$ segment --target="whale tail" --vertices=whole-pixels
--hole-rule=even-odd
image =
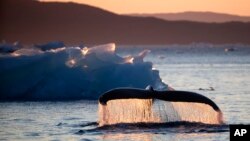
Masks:
[[[148,117],[146,118],[151,120],[149,122],[155,121],[159,122],[159,118],[164,121],[184,121],[199,122],[213,124],[223,124],[223,118],[222,113],[218,106],[214,102],[208,98],[200,94],[192,92],[184,91],[155,91],[152,87],[148,86],[146,90],[140,89],[124,88],[114,89],[103,94],[99,99],[99,105],[105,107],[109,107],[109,108],[113,107],[122,108],[121,113],[128,113],[123,111],[133,111],[138,107],[142,109],[143,105],[138,105],[130,109],[128,107],[136,103],[145,103],[144,106],[147,107],[152,107],[151,110],[147,110],[151,108],[143,109],[144,113],[148,113],[153,112],[147,115],[157,115],[160,117],[156,118],[154,116],[153,120]],[[120,103],[127,104],[127,106],[119,106]],[[153,111],[159,109],[161,110],[157,112]],[[142,116],[140,119],[146,120]],[[138,117],[134,117],[134,119],[138,119]],[[159,106],[156,109],[155,105]],[[108,109],[109,113],[113,110],[109,110]],[[152,102],[152,104],[146,104]],[[140,116],[139,114],[135,116]],[[116,112],[120,110],[116,110]]]
[[[202,103],[210,105],[214,110],[219,111],[220,111],[219,107],[211,100],[208,98],[200,94],[192,92],[186,91],[156,91],[151,87],[153,86],[149,86],[145,89],[147,90],[140,89],[126,88],[120,88],[111,90],[105,93],[101,96],[99,98],[99,102],[103,105],[105,105],[109,100],[122,99],[158,99],[171,102],[185,102]]]

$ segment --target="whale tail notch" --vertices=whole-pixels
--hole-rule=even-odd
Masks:
[[[154,91],[153,87],[150,85],[149,85],[144,89],[150,91]]]

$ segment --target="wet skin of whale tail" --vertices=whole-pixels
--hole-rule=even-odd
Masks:
[[[222,113],[220,109],[213,101],[206,97],[200,94],[192,92],[184,91],[157,91],[155,90],[151,87],[147,87],[145,91],[145,89],[125,88],[118,88],[108,91],[101,96],[99,98],[99,103],[104,106],[108,104],[106,103],[111,100],[133,99],[157,99],[169,102],[178,102],[197,103],[206,104],[213,108],[213,110],[219,113],[218,119],[218,123],[223,124]]]
[[[215,111],[220,111],[219,107],[211,100],[208,98],[200,94],[192,92],[184,91],[156,91],[151,88],[149,90],[129,88],[116,88],[118,89],[113,89],[105,93],[101,96],[100,95],[99,101],[102,105],[106,105],[106,104],[109,100],[122,99],[158,99],[166,101],[175,102],[187,102],[202,103],[210,105]]]

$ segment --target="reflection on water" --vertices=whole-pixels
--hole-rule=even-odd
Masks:
[[[223,140],[221,141],[229,140],[229,136],[227,132],[219,133],[193,133],[177,134],[169,132],[170,133],[164,133],[158,132],[160,133],[139,133],[134,133],[122,134],[124,133],[116,134],[106,134],[101,136],[103,137],[99,138],[100,140],[109,141],[118,141],[116,140],[123,141],[162,141],[169,140],[173,141],[186,140],[200,140],[204,141],[217,140]]]
[[[82,135],[93,134],[93,132],[99,132],[102,136],[98,139],[111,141],[120,140],[126,141],[128,140],[130,141],[134,140],[138,141],[145,140],[149,141],[168,140],[188,140],[192,139],[205,140],[216,140],[220,139],[224,140],[228,137],[229,133],[229,129],[228,125],[212,125],[196,123],[182,122],[171,122],[173,123],[155,124],[121,124],[111,125],[103,127],[99,127],[95,129],[88,133],[86,131],[84,134],[80,134]],[[200,138],[203,137],[205,138]]]
[[[148,133],[144,133],[140,134],[133,133],[123,134],[125,133],[120,134],[118,133],[116,134],[106,134],[102,136],[102,140],[113,141],[121,140],[128,141],[152,141],[154,136],[152,134]]]

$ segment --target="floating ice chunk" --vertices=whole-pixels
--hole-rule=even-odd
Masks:
[[[24,48],[16,51],[9,56],[4,56],[0,57],[0,100],[60,100],[83,99],[96,99],[105,91],[118,87],[127,87],[144,88],[148,85],[151,85],[155,88],[166,88],[166,85],[161,80],[159,76],[159,71],[155,70],[152,70],[152,62],[144,62],[143,59],[149,51],[145,51],[134,57],[130,55],[126,57],[119,56],[115,52],[115,43],[110,43],[112,44],[101,45],[88,48],[72,47],[65,47],[43,51],[37,48]],[[136,64],[134,61],[136,58]]]

